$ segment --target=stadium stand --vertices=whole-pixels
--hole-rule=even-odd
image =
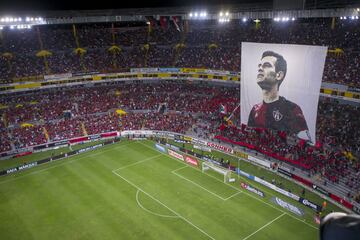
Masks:
[[[360,142],[359,107],[321,98],[318,111],[317,128],[318,139],[316,146],[309,146],[300,141],[289,145],[286,134],[263,129],[248,129],[235,120],[231,125],[225,123],[218,110],[220,104],[225,105],[230,113],[235,109],[239,100],[239,89],[218,86],[166,81],[154,84],[144,83],[119,84],[110,86],[78,87],[35,91],[16,94],[8,94],[0,99],[0,104],[8,107],[1,109],[0,135],[1,143],[0,152],[4,152],[53,141],[117,130],[149,129],[164,130],[182,133],[190,132],[202,137],[220,139],[233,145],[237,143],[257,150],[281,161],[285,161],[306,172],[311,177],[318,177],[344,189],[343,193],[359,202],[360,179],[359,170]],[[329,53],[326,62],[323,81],[356,87],[360,87],[359,70],[360,59],[358,38],[360,31],[359,22],[346,23],[338,22],[335,28],[331,28],[329,19],[316,19],[291,22],[286,28],[269,21],[263,21],[260,30],[248,25],[230,24],[226,27],[218,28],[215,22],[209,22],[205,25],[193,24],[187,32],[179,32],[171,28],[167,30],[157,28],[149,33],[147,27],[115,27],[116,31],[112,37],[113,30],[109,24],[77,25],[78,46],[75,40],[70,26],[42,26],[37,29],[16,31],[4,30],[0,50],[0,78],[2,84],[17,81],[17,78],[59,73],[115,72],[123,70],[127,71],[132,67],[191,67],[233,71],[240,72],[240,45],[242,41],[326,45],[331,49],[340,48],[340,53]],[[46,59],[49,68],[44,64],[44,60],[35,54],[44,48],[51,53]],[[163,115],[157,111],[160,103],[168,103],[168,109]],[[73,51],[78,47],[84,48],[87,52],[80,56]],[[122,117],[115,114],[116,109],[124,109],[128,114]],[[108,51],[112,45],[119,46],[120,51],[114,52]],[[70,112],[70,116],[65,117],[65,112]],[[44,128],[48,134],[47,140]],[[24,123],[31,124],[24,127]]]

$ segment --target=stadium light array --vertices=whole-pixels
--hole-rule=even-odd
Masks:
[[[192,19],[205,19],[207,17],[207,13],[206,11],[202,11],[200,12],[191,12],[189,13],[189,17]]]
[[[219,18],[219,22],[222,23],[230,22],[230,19],[228,18]]]
[[[12,23],[19,23],[19,25],[25,25],[23,24],[30,25],[35,25],[46,24],[45,20],[41,17],[30,17],[28,16],[24,18],[20,17],[7,16],[3,17],[0,17],[0,22],[4,24],[2,25],[15,25]]]
[[[230,13],[227,11],[224,12],[222,11],[219,12],[219,17],[218,21],[221,23],[225,23],[230,22]]]
[[[287,22],[291,20],[291,21],[295,21],[296,20],[295,17],[292,17],[291,19],[288,17],[283,17],[279,18],[281,17],[277,17],[273,19],[275,22]]]
[[[339,20],[348,20],[346,19],[354,20],[358,20],[359,18],[359,16],[350,16],[348,17],[344,16],[339,18],[341,19]]]

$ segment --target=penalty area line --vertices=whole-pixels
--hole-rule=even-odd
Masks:
[[[215,240],[215,238],[210,235],[206,232],[197,226],[189,220],[184,217],[178,213],[174,210],[169,207],[156,198],[151,195],[133,183],[129,180],[125,178],[119,174],[115,171],[112,171],[112,173],[116,175],[138,190],[145,194],[164,207],[173,213],[181,219],[188,223],[188,224],[192,226],[205,235],[209,238],[213,240]]]
[[[200,185],[185,177],[173,171],[172,172],[173,174],[191,183],[207,192],[217,197],[218,198],[219,198],[224,201],[226,201],[226,198],[224,198],[217,194],[211,191]]]
[[[123,166],[113,170],[111,171],[116,171],[120,170],[133,166],[137,165],[142,163],[156,158],[162,156],[162,154],[158,154],[158,155],[153,156],[140,161],[138,161],[134,163]]]
[[[283,213],[271,221],[261,227],[249,235],[242,239],[242,240],[246,240],[257,233],[258,232],[265,228],[280,218],[285,215],[287,214],[285,212]]]
[[[250,194],[251,193],[244,192],[233,186],[227,183],[224,183],[227,185],[239,190],[239,191],[252,198],[270,207],[279,211],[280,212],[284,213],[294,219],[295,219],[316,230],[318,230],[318,228],[308,223],[288,212],[286,212],[283,210],[275,206],[268,203],[261,199]],[[160,153],[162,154],[184,164],[186,164],[185,163],[175,158],[164,153]],[[158,152],[158,151],[151,147],[141,142],[139,143],[141,144],[148,148],[153,150],[154,151]],[[215,179],[216,179],[221,182],[220,180],[206,173],[203,173]],[[262,188],[263,191],[269,193],[270,195],[274,195],[273,194],[268,191]],[[248,181],[249,180],[245,178],[241,176],[240,176],[241,179]],[[202,171],[201,170],[193,168],[194,169],[200,171]]]
[[[139,207],[143,209],[145,211],[156,216],[167,218],[179,218],[179,216],[175,215],[166,215],[157,213],[150,210],[146,208],[140,203],[139,196],[140,190],[138,189],[136,193],[136,201]]]

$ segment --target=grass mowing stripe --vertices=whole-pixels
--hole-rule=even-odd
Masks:
[[[286,214],[287,213],[282,213],[282,214],[266,224],[251,234],[241,240],[246,240],[255,234],[271,224]]]
[[[142,192],[160,204],[172,212],[180,218],[182,219],[195,228],[211,239],[214,240],[216,239],[214,238],[207,233],[203,230],[184,217],[182,216],[178,213],[163,203],[159,200],[154,197],[146,192],[136,185],[119,174],[115,171],[113,171],[111,172],[118,176],[131,185],[135,188]]]
[[[305,222],[299,218],[294,216],[293,215],[286,212],[281,209],[270,204],[254,196],[249,193],[245,192],[242,192],[245,194],[269,206],[270,207],[275,209],[297,220],[314,229],[318,230],[319,229],[310,224],[306,222]],[[166,156],[176,160],[184,164],[187,164],[175,158],[168,155],[169,154],[161,153],[162,154]],[[139,143],[141,144],[148,148],[153,150],[154,151],[158,152],[157,150],[141,142]],[[237,189],[237,188],[229,184],[225,183],[223,183],[233,187]],[[209,176],[214,177],[210,175],[209,175],[205,173],[203,173]],[[193,168],[194,169],[200,171],[199,169]],[[240,178],[244,179],[241,175]],[[221,181],[218,179],[217,179],[217,180]],[[269,191],[268,193],[270,194]],[[187,166],[189,166],[188,164]],[[272,196],[272,193],[271,194]]]
[[[21,175],[17,177],[15,176],[17,175],[11,175],[15,177],[7,180],[1,181],[0,180],[0,185],[6,183],[14,181],[28,176],[37,174],[48,170],[51,169],[71,163],[75,161],[89,157],[88,154],[92,152],[90,151],[83,154],[86,154],[86,156],[84,156],[75,155],[68,157],[63,163],[55,165],[47,165],[50,167],[45,168],[35,171],[33,171],[28,174]],[[109,148],[111,149],[97,149],[100,150],[96,153],[94,153],[91,155],[89,156],[94,156],[107,152],[114,150],[114,148]],[[120,149],[129,146],[127,145],[131,145],[132,142],[131,142],[127,144],[126,144],[116,148],[116,149]],[[48,162],[41,165],[40,166],[40,167],[45,165],[46,164],[56,163],[59,162],[60,158],[59,160]],[[72,160],[66,161],[68,159],[70,159],[74,157],[79,157]],[[4,175],[3,178],[9,177],[9,175]],[[22,172],[17,172],[20,173],[24,173]]]

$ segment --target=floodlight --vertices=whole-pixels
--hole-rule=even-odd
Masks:
[[[28,22],[30,21],[30,18],[28,17],[26,17],[25,21]]]
[[[225,16],[229,16],[229,12],[227,12],[226,11]]]
[[[4,29],[3,28],[3,26],[0,26],[0,30]]]
[[[295,21],[295,18],[293,16],[291,20],[294,21]]]
[[[194,16],[193,15],[191,12],[189,15],[190,18]]]
[[[220,12],[219,16],[220,15],[221,18],[223,16],[223,12]]]
[[[198,13],[196,11],[194,14],[195,17],[198,17]]]
[[[11,24],[10,29],[14,29],[14,26],[12,25]]]
[[[358,16],[356,16],[355,19],[358,19]]]
[[[245,22],[247,21],[247,18],[242,18],[242,21]]]
[[[355,16],[351,16],[351,19],[354,20],[355,18]]]

